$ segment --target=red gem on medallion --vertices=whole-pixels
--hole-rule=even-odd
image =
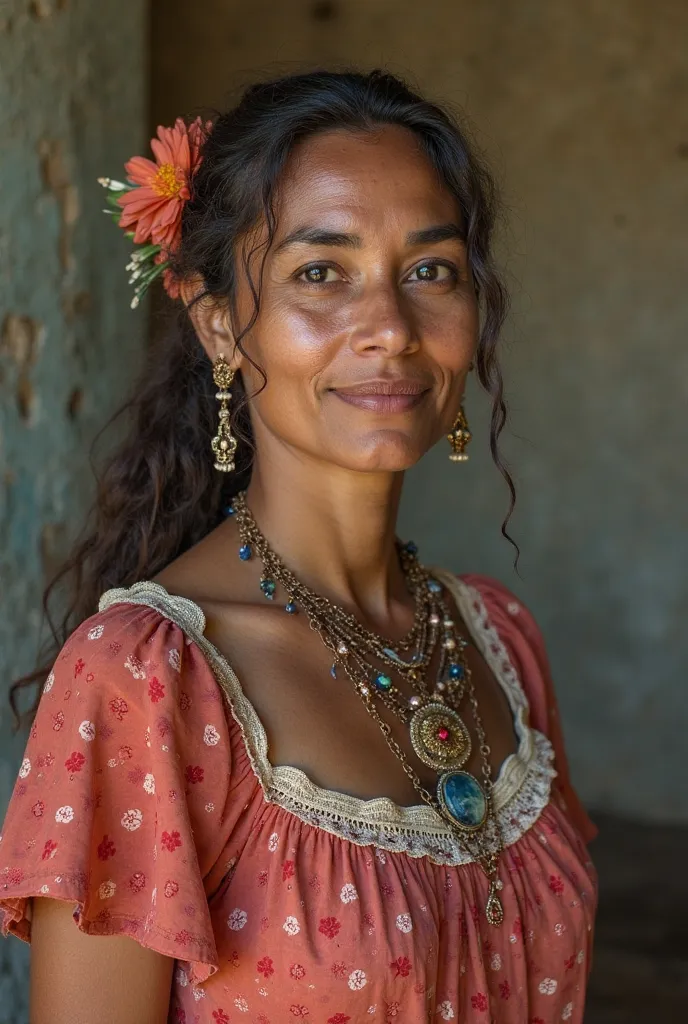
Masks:
[[[446,726],[442,726],[438,729],[437,734],[438,738],[442,741],[446,741],[450,735],[450,730]]]

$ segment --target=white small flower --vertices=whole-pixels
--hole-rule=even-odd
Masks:
[[[125,660],[124,665],[132,674],[135,679],[141,680],[146,678],[146,673],[142,663],[139,658],[132,654],[129,654]]]
[[[550,978],[545,978],[539,985],[539,990],[542,995],[553,995],[556,991],[558,982],[554,979]]]
[[[402,933],[408,933],[412,931],[413,926],[410,914],[406,913],[402,913],[397,916],[396,921],[396,926]]]
[[[370,1015],[372,1015],[376,1012],[377,1008],[377,1004],[373,1004],[368,1007],[367,1012]]]
[[[175,649],[170,649],[168,653],[168,660],[170,665],[175,671],[180,672],[180,668],[181,664],[180,654],[179,650]]]
[[[571,1017],[573,1010],[573,1002],[570,1002],[563,1008],[561,1020],[567,1020]]]
[[[296,917],[289,915],[286,919],[283,925],[283,929],[288,935],[293,936],[297,934],[300,930],[300,926]]]
[[[275,852],[277,849],[279,841],[279,833],[273,832],[270,836],[268,840],[268,848],[270,852]]]
[[[48,885],[46,884],[45,884],[41,886],[40,891],[43,894],[48,894],[50,890]]]
[[[150,748],[151,746],[151,732],[150,727],[149,725],[146,729],[145,738],[146,746]]]
[[[88,631],[87,636],[89,640],[96,640],[100,638],[103,634],[104,630],[104,626],[100,624],[93,627]]]
[[[439,1013],[443,1020],[450,1020],[454,1019],[454,1008],[450,1001],[447,1000],[441,1003],[437,1011]]]
[[[55,677],[54,671],[51,671],[48,676],[45,683],[43,688],[43,692],[46,693],[50,691],[54,685]]]
[[[502,967],[502,961],[501,957],[499,953],[494,953],[491,958],[490,962],[490,966],[493,971],[499,971]]]
[[[258,994],[263,997],[267,997],[268,993],[268,992],[265,988],[262,988],[258,989]]]
[[[376,857],[382,865],[386,864],[387,859],[386,855],[384,851],[379,848],[375,850],[375,855]]]
[[[19,771],[19,777],[23,779],[27,777],[31,770],[31,763],[29,758],[24,758],[21,764]]]
[[[244,1012],[245,1013],[249,1011],[249,1006],[246,1000],[242,997],[239,997],[234,1000],[234,1004],[240,1012]]]
[[[93,722],[86,720],[84,720],[80,725],[78,729],[79,734],[84,741],[89,742],[94,741],[96,734],[96,728]]]
[[[57,810],[55,814],[55,821],[58,823],[70,823],[74,817],[74,811],[72,807],[68,805],[64,805]]]
[[[218,744],[220,739],[220,734],[213,724],[206,724],[204,731],[204,743],[209,746],[214,746]]]
[[[197,987],[192,987],[192,992],[194,1000],[198,1002],[205,997],[205,989]]]
[[[205,804],[205,811],[209,813],[213,812],[215,808],[215,806],[213,802],[209,802]]]
[[[342,888],[340,892],[340,900],[345,904],[354,901],[358,899],[358,894],[354,885],[350,883],[346,883]]]
[[[357,969],[350,973],[348,980],[348,985],[351,990],[361,990],[367,983],[367,979],[363,970]]]
[[[114,758],[110,758],[107,762],[108,767],[112,768],[116,767],[119,763],[118,759]]]
[[[98,892],[99,897],[102,901],[113,897],[116,891],[116,884],[113,880],[103,881],[99,887]]]
[[[517,943],[517,936],[513,933],[509,935],[509,942],[513,944]]]
[[[54,878],[54,882],[58,884],[60,884],[62,881],[62,876],[57,876]]]
[[[583,963],[584,959],[584,951],[580,950],[577,955],[576,960],[579,965]]]
[[[155,781],[153,773],[147,773],[144,778],[143,785],[144,790],[147,794],[152,795],[155,793]]]
[[[561,936],[565,930],[565,926],[561,923],[556,923],[554,927],[555,934],[558,936]]]
[[[228,918],[227,923],[229,928],[236,931],[241,930],[247,922],[248,917],[247,912],[238,908],[233,909]]]
[[[141,826],[143,818],[142,812],[138,809],[128,809],[121,818],[121,825],[126,829],[130,831],[135,831]]]

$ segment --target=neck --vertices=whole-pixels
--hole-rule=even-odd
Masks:
[[[330,600],[381,626],[395,620],[402,623],[412,605],[398,561],[395,546],[396,523],[403,481],[403,473],[354,473],[330,465],[316,469],[282,453],[279,468],[257,460],[247,492],[247,503],[269,545],[304,584]]]

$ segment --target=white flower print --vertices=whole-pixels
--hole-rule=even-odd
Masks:
[[[289,915],[286,919],[283,925],[283,929],[288,935],[293,936],[297,934],[300,930],[300,926],[296,917]]]
[[[346,904],[358,899],[358,894],[354,885],[350,883],[346,883],[341,889],[340,896],[342,903]]]
[[[573,1003],[569,1002],[563,1009],[561,1019],[566,1020],[570,1019],[573,1011]]]
[[[141,680],[146,678],[146,673],[143,665],[139,658],[133,654],[129,654],[125,660],[124,665],[132,674],[135,679]]]
[[[30,759],[25,757],[22,762],[18,773],[20,778],[26,778],[29,774],[31,770],[31,763]]]
[[[277,849],[279,841],[279,834],[275,832],[270,835],[268,842],[268,848],[270,852],[275,852]]]
[[[579,965],[583,963],[584,959],[584,951],[580,950],[577,955],[576,960]]]
[[[152,795],[155,793],[155,781],[153,773],[147,773],[144,778],[143,785],[144,790],[147,794]]]
[[[89,742],[94,741],[96,734],[96,728],[93,722],[86,720],[84,720],[80,725],[78,729],[79,734],[84,741]]]
[[[129,831],[135,831],[141,826],[143,818],[142,812],[138,809],[129,809],[123,814],[121,821],[122,826]]]
[[[439,1006],[437,1011],[443,1020],[453,1020],[455,1015],[453,1007],[450,1001],[444,1000]]]
[[[55,814],[55,821],[58,823],[70,823],[74,817],[74,811],[72,807],[68,805],[64,805],[57,810]]]
[[[384,851],[379,848],[375,850],[375,857],[379,860],[380,864],[385,865],[387,860],[386,855]]]
[[[561,936],[565,930],[565,926],[561,923],[556,923],[554,927],[555,934],[558,936]]]
[[[239,997],[234,1000],[234,1004],[240,1012],[248,1012],[249,1006],[246,1000],[242,997]]]
[[[545,978],[539,985],[539,990],[542,995],[553,995],[556,991],[558,982],[554,979],[550,978]]]
[[[490,966],[493,971],[499,971],[502,967],[502,961],[501,957],[499,953],[494,953],[491,958],[490,962]]]
[[[229,928],[236,931],[241,930],[247,922],[248,917],[247,912],[239,908],[234,908],[228,918],[227,923]]]
[[[205,804],[205,811],[209,813],[213,812],[215,808],[215,806],[213,802],[209,802]]]
[[[205,726],[203,739],[205,744],[209,746],[214,746],[218,744],[220,739],[220,734],[213,724],[208,724]]]
[[[149,725],[146,729],[145,739],[146,745],[146,746],[150,748],[151,746],[151,732],[150,727]]]
[[[372,1004],[372,1005],[368,1007],[367,1014],[372,1015],[376,1012],[377,1008],[377,1004]]]
[[[175,671],[180,672],[180,668],[181,664],[180,654],[179,650],[175,649],[170,649],[168,653],[168,660],[170,665]]]
[[[367,983],[367,979],[364,971],[360,969],[356,969],[349,974],[348,981],[348,985],[351,990],[361,990]]]
[[[410,914],[406,913],[402,913],[397,916],[396,921],[396,926],[402,933],[408,933],[412,931],[413,926]]]
[[[98,892],[99,897],[102,901],[113,897],[116,891],[116,884],[113,880],[103,881],[99,887]]]
[[[87,636],[89,640],[97,640],[103,635],[104,631],[104,626],[101,624],[93,627],[88,631]]]
[[[511,944],[515,944],[517,941],[517,936],[513,933],[512,932],[509,936],[509,940]]]
[[[108,767],[113,768],[117,766],[119,762],[116,758],[112,758],[107,761],[107,763]]]
[[[197,987],[193,987],[192,992],[194,1000],[198,1002],[205,997],[205,990],[201,988]]]
[[[40,891],[43,894],[48,894],[50,890],[48,885],[46,884],[45,884],[41,886]]]
[[[55,677],[54,671],[51,671],[48,676],[45,683],[43,688],[43,692],[46,693],[50,691],[54,685]]]

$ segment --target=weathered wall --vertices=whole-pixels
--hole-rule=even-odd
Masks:
[[[623,0],[607,4],[594,0],[523,0],[519,3],[397,0],[292,0],[288,3],[207,0],[203,7],[170,0],[153,11],[153,113],[164,124],[197,105],[222,103],[229,89],[264,68],[299,69],[303,62],[352,62],[410,73],[423,88],[466,109],[505,187],[511,222],[501,246],[517,294],[503,361],[512,420],[503,446],[517,480],[518,508],[510,527],[522,550],[520,578],[511,571],[512,550],[498,531],[509,497],[487,449],[488,400],[471,386],[466,405],[475,436],[468,465],[449,464],[442,444],[413,472],[401,526],[420,541],[425,559],[501,577],[533,608],[546,636],[558,687],[576,783],[591,805],[645,819],[688,821],[688,800],[682,738],[688,726],[688,704],[684,696],[688,643],[682,620],[688,608],[688,487],[685,470],[685,414],[688,380],[686,271],[688,252],[688,61],[688,6],[681,0]]]
[[[92,493],[87,449],[96,431],[122,395],[145,340],[145,320],[130,311],[125,269],[127,245],[101,212],[103,195],[95,179],[105,173],[120,173],[122,162],[145,141],[147,36],[146,5],[142,0],[39,0],[14,0],[0,4],[0,420],[0,674],[4,682],[0,705],[0,817],[4,812],[27,736],[13,733],[6,697],[8,681],[33,667],[39,633],[41,588],[77,530]],[[17,1024],[27,1019],[25,996],[27,949],[15,940],[0,942],[0,1023]]]

